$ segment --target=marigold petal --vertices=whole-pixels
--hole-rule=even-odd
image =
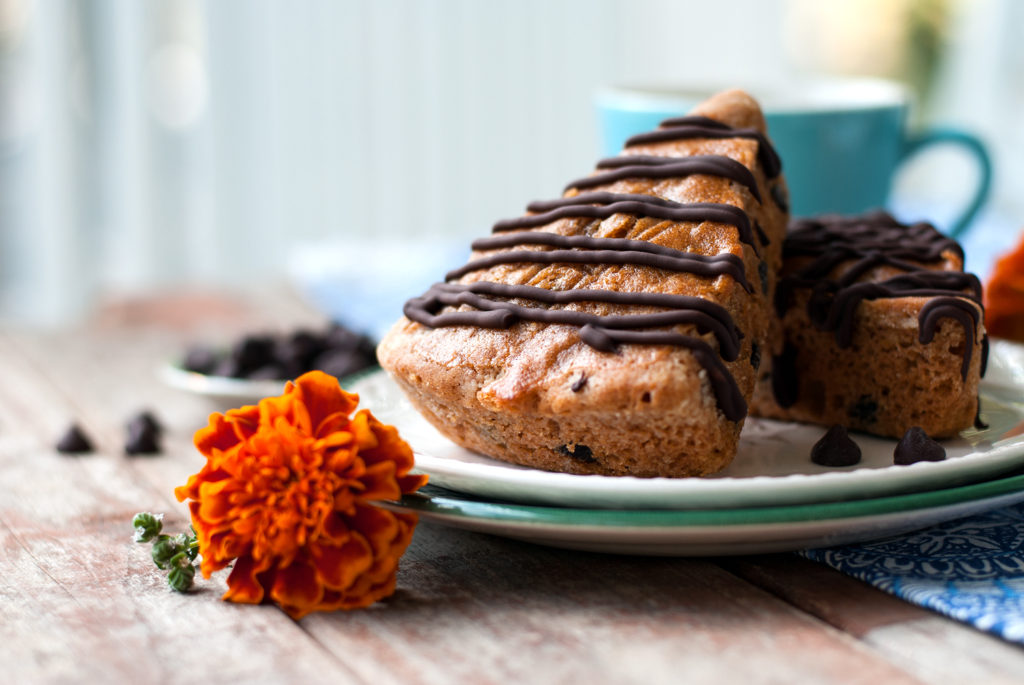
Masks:
[[[335,512],[328,516],[324,519],[320,533],[325,540],[336,545],[345,542],[351,534],[351,530],[342,516],[339,515]]]
[[[316,449],[329,450],[327,449],[337,450],[341,448],[349,446],[353,443],[353,435],[346,431],[338,430],[317,440],[315,444]],[[354,450],[346,450],[346,451],[354,453]]]
[[[373,566],[360,576],[355,584],[345,593],[351,598],[369,596],[378,598],[389,595],[394,589],[399,561],[411,541],[415,525],[415,515],[411,516],[411,524],[403,515],[398,516],[397,536],[392,542],[387,552],[376,557]]]
[[[366,606],[376,600],[389,595],[393,592],[396,583],[398,560],[398,556],[387,555],[378,560],[372,568],[358,578],[356,583],[345,592],[345,601],[340,608],[355,608]]]
[[[316,572],[313,566],[302,562],[296,562],[288,566],[278,570],[273,585],[270,590],[270,597],[294,618],[300,618],[317,606],[323,596],[324,588],[318,581]]]
[[[325,589],[324,597],[316,609],[321,611],[350,610],[364,608],[394,593],[396,582],[396,574],[392,573],[383,583],[374,584],[370,583],[363,584],[358,590],[352,589],[345,592],[337,592]]]
[[[230,491],[237,488],[237,484],[230,480],[222,480],[213,482],[206,481],[199,484],[199,517],[207,522],[217,522],[223,520],[231,513],[233,508],[230,499]]]
[[[367,410],[361,410],[356,418],[365,414],[366,424],[375,436],[376,446],[361,451],[361,456],[368,465],[380,461],[389,461],[395,463],[397,475],[405,475],[414,465],[414,456],[411,448],[406,441],[402,439],[394,427],[383,424],[378,420]]]
[[[365,471],[365,465],[363,461],[359,456],[355,448],[339,448],[331,450],[327,458],[326,467],[331,471],[337,474],[342,474],[345,480],[356,481],[360,479]]]
[[[365,409],[358,412],[352,420],[350,424],[349,429],[354,435],[360,453],[365,453],[379,446],[378,438],[370,424],[371,420],[375,420],[369,412]]]
[[[364,486],[364,490],[359,494],[359,498],[365,500],[395,500],[400,498],[402,493],[395,476],[395,465],[391,462],[379,462],[367,468],[359,482]]]
[[[207,468],[205,465],[199,473],[191,475],[185,485],[175,488],[174,493],[180,503],[187,499],[196,499],[198,496],[198,489],[200,484],[205,481]]]
[[[261,603],[265,595],[265,590],[258,581],[256,568],[251,557],[244,556],[237,559],[232,570],[227,579],[228,590],[221,598],[232,602],[256,604]]]
[[[259,410],[257,405],[246,405],[239,408],[231,409],[225,412],[225,416],[239,442],[243,442],[253,435],[257,431],[259,423]]]
[[[315,437],[320,438],[324,438],[336,433],[343,431],[347,432],[348,427],[350,423],[350,412],[335,412],[322,419],[315,430]],[[352,439],[351,433],[349,433],[349,440]]]
[[[365,536],[371,546],[376,557],[387,553],[392,541],[399,532],[396,517],[394,513],[373,505],[357,502],[355,506],[355,512],[351,517],[351,526]]]
[[[337,379],[321,371],[310,371],[296,379],[295,383],[299,390],[304,404],[308,409],[311,422],[316,434],[320,434],[319,427],[323,421],[334,414],[339,413],[348,416],[357,407],[359,399],[357,395],[342,390]]]
[[[284,423],[288,425],[294,425],[294,413],[293,409],[296,402],[294,395],[286,394],[281,396],[264,398],[259,403],[259,425],[263,428],[276,429],[279,419],[283,419]]]
[[[209,457],[214,449],[225,450],[238,444],[239,440],[230,422],[223,414],[214,413],[209,416],[209,425],[198,430],[194,435],[193,440],[196,447],[202,454]]]
[[[349,587],[359,575],[369,569],[373,562],[372,549],[361,535],[352,535],[347,542],[340,546],[312,545],[309,549],[314,566],[321,581],[326,587],[335,590],[343,590]]]
[[[219,530],[210,535],[204,558],[208,557],[224,566],[233,559],[242,556],[252,556],[246,552],[252,548],[249,540],[232,535],[230,529],[225,530]],[[258,560],[252,557],[258,571],[265,570],[268,565],[265,560]]]
[[[392,512],[397,524],[398,531],[391,544],[391,552],[395,559],[396,565],[398,559],[403,555],[411,542],[415,528],[418,522],[418,517],[416,514],[401,512]]]
[[[403,494],[410,494],[427,484],[429,478],[427,474],[410,474],[397,478],[400,489]]]

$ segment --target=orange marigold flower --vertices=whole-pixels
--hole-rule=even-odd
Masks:
[[[202,469],[174,492],[180,502],[187,499],[202,558],[201,571],[205,577],[234,561],[224,599],[245,603],[275,602],[296,619],[312,611],[359,608],[369,605],[394,591],[398,561],[409,544],[417,520],[415,515],[386,511],[371,503],[376,500],[390,500],[415,491],[426,482],[426,476],[410,475],[414,454],[392,426],[383,425],[364,409],[352,416],[359,398],[342,390],[335,378],[314,370],[287,384],[282,396],[263,399],[258,404],[211,415],[209,426],[196,432],[195,445],[208,460]]]
[[[991,335],[1020,341],[1024,341],[1024,233],[1014,250],[1002,256],[997,262],[984,293],[985,315],[985,324],[987,331]]]

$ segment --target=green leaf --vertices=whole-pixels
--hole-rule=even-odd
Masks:
[[[167,569],[173,557],[174,557],[182,551],[176,541],[169,536],[163,535],[153,544],[151,555],[154,562],[159,569]]]
[[[142,543],[149,542],[161,532],[162,528],[162,524],[163,514],[153,514],[149,512],[140,512],[133,517],[132,524],[135,530],[134,540],[138,543]]]
[[[195,571],[195,567],[188,562],[185,566],[174,566],[168,574],[168,582],[171,588],[179,592],[183,593],[190,589],[194,581]],[[184,558],[184,554],[180,555]]]

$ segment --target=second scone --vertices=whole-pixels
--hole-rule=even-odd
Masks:
[[[765,136],[764,118],[756,102],[743,91],[728,91],[709,99],[688,116],[663,122],[657,130],[631,138],[620,156],[601,161],[593,175],[569,183],[560,199],[529,204],[527,215],[495,224],[492,236],[476,241],[470,261],[405,306],[405,314],[378,347],[378,358],[420,412],[454,442],[496,458],[538,468],[575,473],[674,477],[711,474],[732,461],[762,356],[772,354],[776,333],[770,309],[787,218],[786,190],[778,158]]]

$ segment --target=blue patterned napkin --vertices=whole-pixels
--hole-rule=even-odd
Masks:
[[[1009,641],[1024,643],[1024,503],[942,524],[902,536],[870,543],[804,551],[802,556],[823,563],[898,597],[995,634]]]

